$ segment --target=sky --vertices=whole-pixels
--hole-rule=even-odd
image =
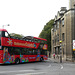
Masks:
[[[4,25],[4,29],[7,29],[8,32],[11,33],[21,34],[25,36],[33,36],[38,37],[44,27],[44,25],[52,19],[54,19],[55,15],[57,15],[57,12],[60,11],[61,6],[62,7],[67,7],[68,9],[69,5],[69,0],[0,0],[0,28],[3,28],[2,26]],[[11,26],[6,26],[9,24]]]

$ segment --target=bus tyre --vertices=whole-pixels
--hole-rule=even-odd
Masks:
[[[15,63],[15,64],[19,64],[20,63],[20,59],[18,58],[16,58]]]
[[[43,57],[41,57],[40,59],[41,63],[43,61]]]

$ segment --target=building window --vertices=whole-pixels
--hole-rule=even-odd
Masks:
[[[58,54],[60,54],[60,47],[58,47]]]
[[[59,43],[59,34],[57,34],[57,40]]]
[[[62,21],[62,26],[64,26],[64,18]]]
[[[64,56],[64,47],[63,49],[63,58]]]
[[[56,25],[54,25],[54,30],[56,33]]]
[[[56,37],[55,39],[55,46],[56,44]]]
[[[59,22],[57,22],[57,30],[59,27]]]
[[[54,41],[53,39],[53,43],[54,45]]]
[[[66,34],[62,33],[62,41],[66,40],[65,39],[65,35]]]

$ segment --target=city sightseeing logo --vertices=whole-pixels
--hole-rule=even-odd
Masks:
[[[12,45],[13,43],[11,39],[10,41],[9,37],[7,43],[9,43],[9,45]]]

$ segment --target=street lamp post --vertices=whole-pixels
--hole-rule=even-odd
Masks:
[[[60,63],[62,63],[62,43],[61,45],[62,41],[60,39],[59,43],[60,41]]]
[[[11,26],[9,24],[7,25],[3,25],[2,27],[4,30],[4,26]]]

